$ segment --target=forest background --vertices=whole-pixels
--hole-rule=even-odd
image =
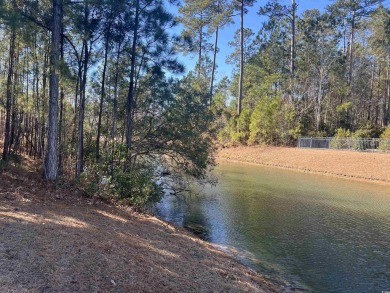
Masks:
[[[1,0],[0,5],[0,132],[2,139],[2,167],[10,161],[20,162],[22,153],[42,162],[40,171],[47,180],[62,178],[74,179],[92,193],[101,193],[127,201],[138,207],[157,200],[165,187],[175,185],[178,191],[186,188],[186,181],[191,178],[204,179],[209,168],[214,165],[214,155],[217,144],[256,144],[293,145],[299,136],[390,137],[390,16],[389,1],[371,0],[340,0],[323,2],[311,10],[307,1],[203,0],[168,1],[158,0],[128,0],[40,1]],[[231,51],[224,64],[218,56],[225,54],[227,38]],[[245,26],[247,19],[256,26]]]

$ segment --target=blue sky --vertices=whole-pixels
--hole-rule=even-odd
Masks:
[[[236,30],[239,28],[239,18],[236,17],[233,24],[231,24],[226,27],[220,32],[219,43],[219,52],[217,56],[217,67],[216,79],[219,80],[225,76],[231,77],[230,76],[234,66],[225,62],[226,58],[233,50],[227,43],[233,39]],[[248,9],[248,13],[245,17],[244,22],[244,27],[252,29],[254,33],[257,33],[260,28],[262,23],[265,19],[264,17],[260,17],[257,13],[261,5],[265,5],[266,1],[260,0]],[[321,11],[325,9],[325,7],[331,3],[331,1],[305,0],[296,0],[298,7],[298,13],[301,14],[304,10],[317,8]],[[179,59],[185,66],[187,71],[194,69],[196,62],[196,56],[188,55],[184,56],[180,54]],[[281,4],[291,5],[291,0],[281,0]],[[171,11],[172,13],[176,13],[176,11]],[[180,26],[178,32],[181,29]]]

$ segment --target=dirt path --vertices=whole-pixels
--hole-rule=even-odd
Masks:
[[[286,292],[280,283],[271,281],[241,265],[231,258],[180,228],[174,227],[153,217],[139,214],[88,199],[80,195],[80,191],[70,186],[55,190],[32,173],[18,170],[0,171],[0,292],[239,292]]]
[[[221,159],[272,166],[297,170],[306,172],[329,175],[386,184],[390,184],[390,154],[382,153],[373,153],[346,151],[332,150],[303,149],[280,147],[240,147],[222,148],[217,155],[218,159]]]

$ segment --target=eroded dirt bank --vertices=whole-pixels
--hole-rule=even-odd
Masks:
[[[278,167],[319,174],[323,174],[353,179],[386,184],[390,184],[390,154],[382,153],[377,153],[315,149],[304,149],[281,147],[268,147],[258,146],[254,147],[238,146],[240,147],[221,148],[217,154],[217,160],[228,160]]]
[[[209,244],[193,236],[181,228],[174,227],[153,217],[139,214],[121,207],[116,207],[84,197],[70,185],[56,189],[40,179],[37,174],[12,168],[0,172],[0,292],[284,292],[289,291],[285,284],[270,280],[245,267],[225,254],[216,250]]]

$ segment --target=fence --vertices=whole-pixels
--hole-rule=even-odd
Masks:
[[[390,152],[390,139],[372,138],[345,138],[323,137],[299,137],[298,140],[298,148],[305,148],[328,149],[338,149],[359,151],[384,152]]]

